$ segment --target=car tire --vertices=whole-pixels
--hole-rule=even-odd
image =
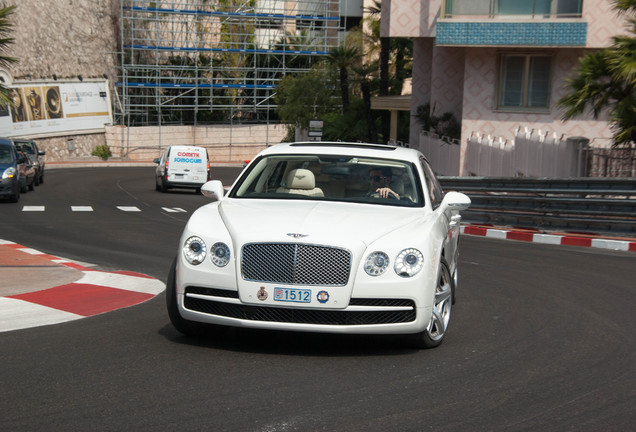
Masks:
[[[28,191],[27,185],[25,180],[25,182],[21,185],[20,186],[20,193],[27,193]]]
[[[416,348],[433,348],[439,346],[444,340],[450,321],[452,307],[455,288],[455,284],[454,279],[451,275],[447,261],[442,256],[440,260],[435,290],[435,298],[433,304],[433,309],[430,321],[426,328],[423,332],[413,335],[413,341]]]
[[[216,336],[220,335],[226,331],[226,327],[212,325],[208,325],[187,320],[182,317],[179,312],[176,288],[176,257],[171,265],[166,287],[166,302],[169,318],[175,328],[181,333],[188,336]]]
[[[42,184],[44,183],[44,171],[42,171],[39,178],[39,183]]]
[[[14,194],[9,197],[9,201],[13,203],[15,203],[19,202],[20,196],[20,189],[21,188],[17,187]]]
[[[158,185],[159,189],[158,190],[163,193],[167,192],[168,188],[165,183],[165,182],[162,177],[162,179],[160,179],[160,183]]]
[[[29,191],[33,191],[35,188],[35,178],[28,186]]]
[[[33,181],[34,186],[39,186],[40,182],[40,178],[39,173],[37,173],[34,178],[34,183]]]

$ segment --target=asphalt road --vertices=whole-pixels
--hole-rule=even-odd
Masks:
[[[164,294],[138,306],[64,324],[0,333],[0,431],[143,430],[268,431],[493,431],[619,431],[634,430],[636,396],[635,253],[516,242],[466,236],[461,238],[460,281],[451,327],[443,345],[435,350],[410,350],[401,338],[282,333],[233,329],[220,339],[183,337],[171,326],[165,311]],[[19,204],[0,203],[0,237],[50,253],[99,265],[102,269],[140,271],[165,281],[181,230],[191,212],[207,200],[189,191],[155,192],[150,168],[50,170],[43,185],[23,196]],[[218,168],[218,177],[229,183],[237,170]],[[93,212],[73,212],[70,206],[91,206]],[[23,211],[24,206],[44,206],[44,211]],[[136,207],[141,211],[125,212],[116,206]]]

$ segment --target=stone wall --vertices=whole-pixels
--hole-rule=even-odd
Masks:
[[[106,144],[105,133],[93,133],[95,134],[73,135],[60,137],[42,138],[35,139],[40,150],[46,151],[46,162],[66,162],[76,160],[91,160],[100,161],[99,157],[91,156],[92,151],[98,146]]]
[[[17,6],[14,13],[9,19],[14,24],[12,34],[14,41],[3,54],[17,58],[19,62],[9,65],[8,71],[16,80],[51,80],[55,75],[58,79],[97,78],[102,78],[104,74],[110,76],[114,75],[119,38],[120,0],[7,0],[4,4]]]
[[[96,133],[45,138],[34,138],[40,149],[46,151],[46,162],[100,161],[98,157],[92,155],[93,150],[99,145],[108,145],[112,153],[112,159],[140,162],[148,162],[160,156],[163,149],[171,145],[194,145],[207,148],[212,162],[223,162],[241,163],[246,160],[250,160],[259,152],[267,147],[281,142],[287,133],[287,125],[272,124],[270,125],[221,125],[199,126],[134,127],[106,126],[106,133]]]
[[[280,143],[287,133],[287,125],[275,124],[268,125],[229,125],[191,126],[163,126],[133,127],[107,126],[105,139],[114,157],[120,157],[127,160],[140,161],[148,161],[160,156],[161,152],[169,145],[194,145],[207,148],[212,162],[242,162],[253,158],[258,152],[271,145]]]

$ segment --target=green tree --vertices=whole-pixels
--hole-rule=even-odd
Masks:
[[[7,68],[9,65],[18,61],[16,58],[4,55],[4,53],[7,50],[9,45],[13,43],[14,39],[11,35],[13,28],[13,24],[9,19],[10,15],[14,13],[16,6],[10,6],[6,7],[0,8],[0,53],[3,53],[0,57],[0,66]],[[11,92],[5,85],[0,84],[0,105],[13,105],[13,100]]]
[[[316,118],[321,118],[327,113],[335,109],[333,88],[335,88],[332,77],[319,65],[315,65],[309,72],[286,76],[280,82],[275,96],[275,100],[278,107],[277,111],[281,120],[296,127],[307,128],[310,120]]]
[[[605,112],[612,125],[614,145],[619,146],[636,141],[636,0],[614,0],[614,7],[620,13],[625,13],[631,15],[628,19],[628,35],[614,36],[612,46],[602,50],[589,53],[581,58],[574,77],[566,81],[568,93],[558,101],[558,105],[564,110],[563,119],[567,120],[582,114],[590,108],[595,119]]]
[[[332,65],[337,68],[339,72],[340,88],[343,112],[346,112],[349,106],[349,71],[353,66],[357,64],[361,57],[360,51],[355,47],[348,47],[345,45],[341,45],[332,49],[327,56],[327,61]]]
[[[366,8],[366,10],[371,17],[369,24],[373,38],[380,41],[379,62],[380,83],[379,94],[381,96],[389,96],[389,67],[391,43],[389,37],[381,37],[380,32],[381,0],[374,0],[371,5]]]
[[[363,102],[364,112],[364,117],[366,121],[366,138],[368,142],[374,143],[378,141],[378,134],[374,116],[371,107],[371,88],[374,76],[377,71],[377,62],[373,62],[369,64],[363,64],[353,69],[355,75],[355,81],[359,84]]]

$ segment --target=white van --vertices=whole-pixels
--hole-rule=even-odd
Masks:
[[[165,149],[160,158],[154,159],[154,162],[158,164],[155,175],[156,181],[156,190],[163,192],[170,188],[195,188],[198,192],[202,185],[210,179],[210,164],[208,155],[206,149],[201,147],[187,146],[170,146]]]

